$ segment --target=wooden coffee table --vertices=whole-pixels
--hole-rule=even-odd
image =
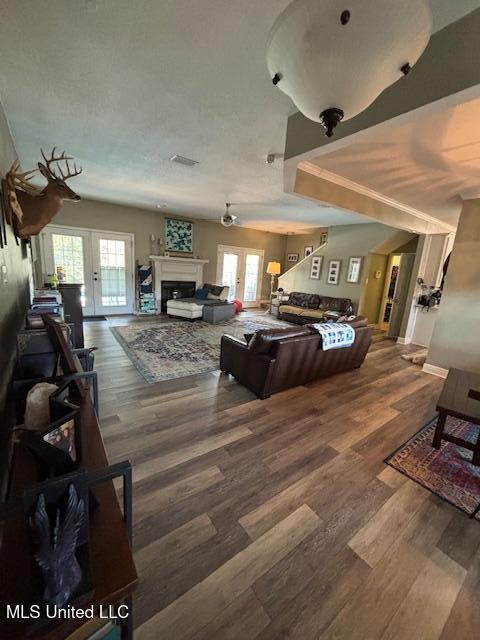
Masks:
[[[433,447],[440,449],[442,439],[451,442],[473,452],[472,465],[480,466],[480,375],[456,369],[450,369],[437,405],[439,415],[433,441]],[[445,426],[446,420],[449,415],[474,424],[479,425],[479,432],[475,444],[445,432]]]

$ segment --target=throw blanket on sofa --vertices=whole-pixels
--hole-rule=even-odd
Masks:
[[[355,342],[355,330],[351,325],[339,323],[316,323],[309,325],[319,333],[322,339],[322,351],[333,349],[350,347]]]

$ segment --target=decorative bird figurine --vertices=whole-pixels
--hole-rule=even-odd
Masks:
[[[81,568],[76,558],[75,554],[79,532],[85,515],[84,501],[78,497],[74,484],[70,484],[68,490],[68,500],[61,518],[61,507],[57,508],[53,529],[46,508],[44,493],[39,495],[35,513],[31,520],[31,526],[34,543],[36,548],[34,556],[42,571],[44,582],[44,601],[53,605],[62,606],[67,603],[75,591],[81,580],[82,574]]]

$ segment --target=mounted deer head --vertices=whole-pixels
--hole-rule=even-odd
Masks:
[[[34,171],[18,173],[18,160],[12,167],[6,178],[7,185],[11,185],[9,197],[11,211],[16,215],[17,221],[15,226],[18,237],[25,238],[38,234],[57,214],[61,208],[63,200],[79,201],[81,198],[66,184],[67,180],[78,175],[82,172],[82,168],[77,169],[75,162],[72,170],[68,162],[74,160],[63,152],[59,155],[55,155],[56,146],[54,147],[49,158],[41,151],[44,163],[38,162],[38,170],[46,178],[48,183],[42,190],[28,183],[33,176]],[[61,167],[61,163],[64,163],[64,172]]]

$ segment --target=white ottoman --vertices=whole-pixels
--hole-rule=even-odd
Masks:
[[[203,305],[190,302],[185,302],[180,299],[176,300],[172,299],[167,301],[167,314],[170,316],[175,316],[189,319],[194,320],[192,319],[202,318],[203,312]]]

